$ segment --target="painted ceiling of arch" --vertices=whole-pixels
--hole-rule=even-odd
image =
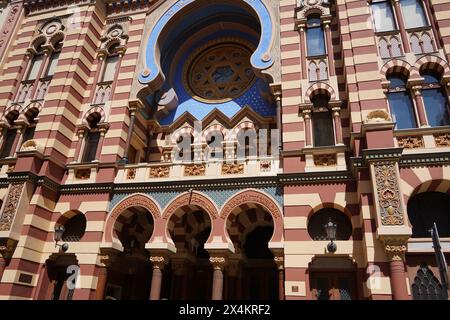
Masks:
[[[165,92],[174,89],[178,100],[177,106],[170,109],[168,114],[159,120],[161,125],[169,125],[185,113],[189,113],[198,120],[202,120],[209,114],[215,110],[222,112],[226,117],[231,118],[244,108],[248,106],[263,117],[273,117],[276,113],[274,104],[270,97],[268,82],[255,76],[250,64],[250,57],[262,41],[270,42],[270,34],[259,39],[261,28],[257,20],[246,11],[238,7],[221,4],[211,4],[200,10],[186,15],[165,34],[164,44],[161,49],[161,68],[166,78],[161,92]],[[231,24],[220,29],[210,27],[219,21]],[[243,32],[240,28],[229,27],[240,23],[253,32]],[[201,61],[209,57],[222,60],[212,64],[207,61]],[[241,57],[237,60],[233,57],[240,52]],[[220,48],[222,38],[227,44]],[[212,28],[216,32],[204,32]],[[201,38],[193,36],[197,34],[202,34]],[[208,49],[211,55],[204,55]],[[197,53],[201,48],[205,49]]]

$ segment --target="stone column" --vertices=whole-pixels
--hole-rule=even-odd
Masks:
[[[419,119],[419,126],[422,127],[427,127],[428,125],[427,119],[426,116],[425,109],[423,101],[421,92],[422,88],[420,85],[416,85],[411,88],[413,92],[414,98],[415,103]]]
[[[222,300],[223,298],[223,285],[224,277],[223,273],[226,261],[225,257],[221,256],[212,256],[209,260],[212,265],[214,270],[213,273],[213,281],[212,296],[212,300]]]
[[[327,52],[328,60],[328,71],[330,76],[335,76],[334,55],[332,40],[332,34],[330,26],[331,21],[331,17],[328,19],[323,21],[325,32],[324,32],[326,39]]]
[[[343,144],[342,129],[340,113],[341,108],[336,106],[334,107],[332,107],[332,111],[334,124],[335,128],[335,134],[336,144],[341,145]]]
[[[305,138],[306,146],[312,146],[311,129],[311,109],[304,109],[303,112],[304,123],[305,129]]]
[[[392,0],[393,5],[394,13],[398,22],[402,40],[403,48],[403,49],[405,53],[409,53],[411,50],[409,41],[405,28],[405,26],[402,14],[400,5],[399,0]]]
[[[389,260],[390,272],[390,280],[392,296],[393,300],[409,300],[410,298],[408,294],[406,279],[405,266],[405,262],[406,242],[386,242],[385,245],[385,249],[387,256]]]
[[[279,300],[283,300],[285,299],[284,284],[284,256],[276,256],[275,255],[274,260],[277,266],[278,272],[278,277],[279,295]]]
[[[167,258],[163,256],[152,256],[151,255],[150,260],[153,265],[153,271],[152,278],[150,295],[149,299],[152,300],[159,300],[160,298],[162,282],[162,278],[163,276],[162,271],[164,267],[168,262]]]

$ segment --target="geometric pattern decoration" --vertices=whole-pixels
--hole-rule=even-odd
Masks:
[[[221,189],[217,188],[211,189],[196,189],[195,191],[202,193],[209,197],[216,205],[220,209],[227,201],[229,199],[238,192],[247,189],[244,187],[242,188],[227,188]],[[162,211],[176,196],[180,194],[180,191],[152,191],[148,192],[143,192],[154,199]],[[252,187],[255,189],[265,193],[278,203],[279,207],[283,207],[283,198],[280,187],[274,186],[263,186],[265,187],[258,188]],[[111,210],[114,206],[125,198],[131,195],[131,193],[117,193],[119,194],[114,194],[110,202],[108,211],[111,212]]]
[[[250,63],[251,50],[236,41],[230,42],[221,42],[215,39],[214,44],[207,44],[207,49],[194,52],[186,66],[184,72],[184,80],[185,88],[192,97],[200,101],[216,103],[229,101],[243,94],[254,82],[256,78]]]

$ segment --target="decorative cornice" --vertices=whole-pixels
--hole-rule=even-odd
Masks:
[[[350,171],[331,171],[329,172],[319,172],[297,173],[283,174],[279,175],[279,179],[280,183],[285,184],[299,184],[320,183],[327,182],[346,181],[353,180]]]
[[[362,151],[362,154],[364,161],[368,162],[381,161],[391,161],[398,162],[402,156],[402,154],[403,148],[387,148],[383,149],[366,149]]]

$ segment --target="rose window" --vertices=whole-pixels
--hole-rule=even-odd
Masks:
[[[187,91],[197,100],[208,102],[226,102],[243,94],[255,81],[255,75],[250,63],[250,58],[252,53],[249,48],[239,43],[221,43],[219,44],[207,46],[205,50],[197,50],[190,58],[185,70],[185,86]]]

